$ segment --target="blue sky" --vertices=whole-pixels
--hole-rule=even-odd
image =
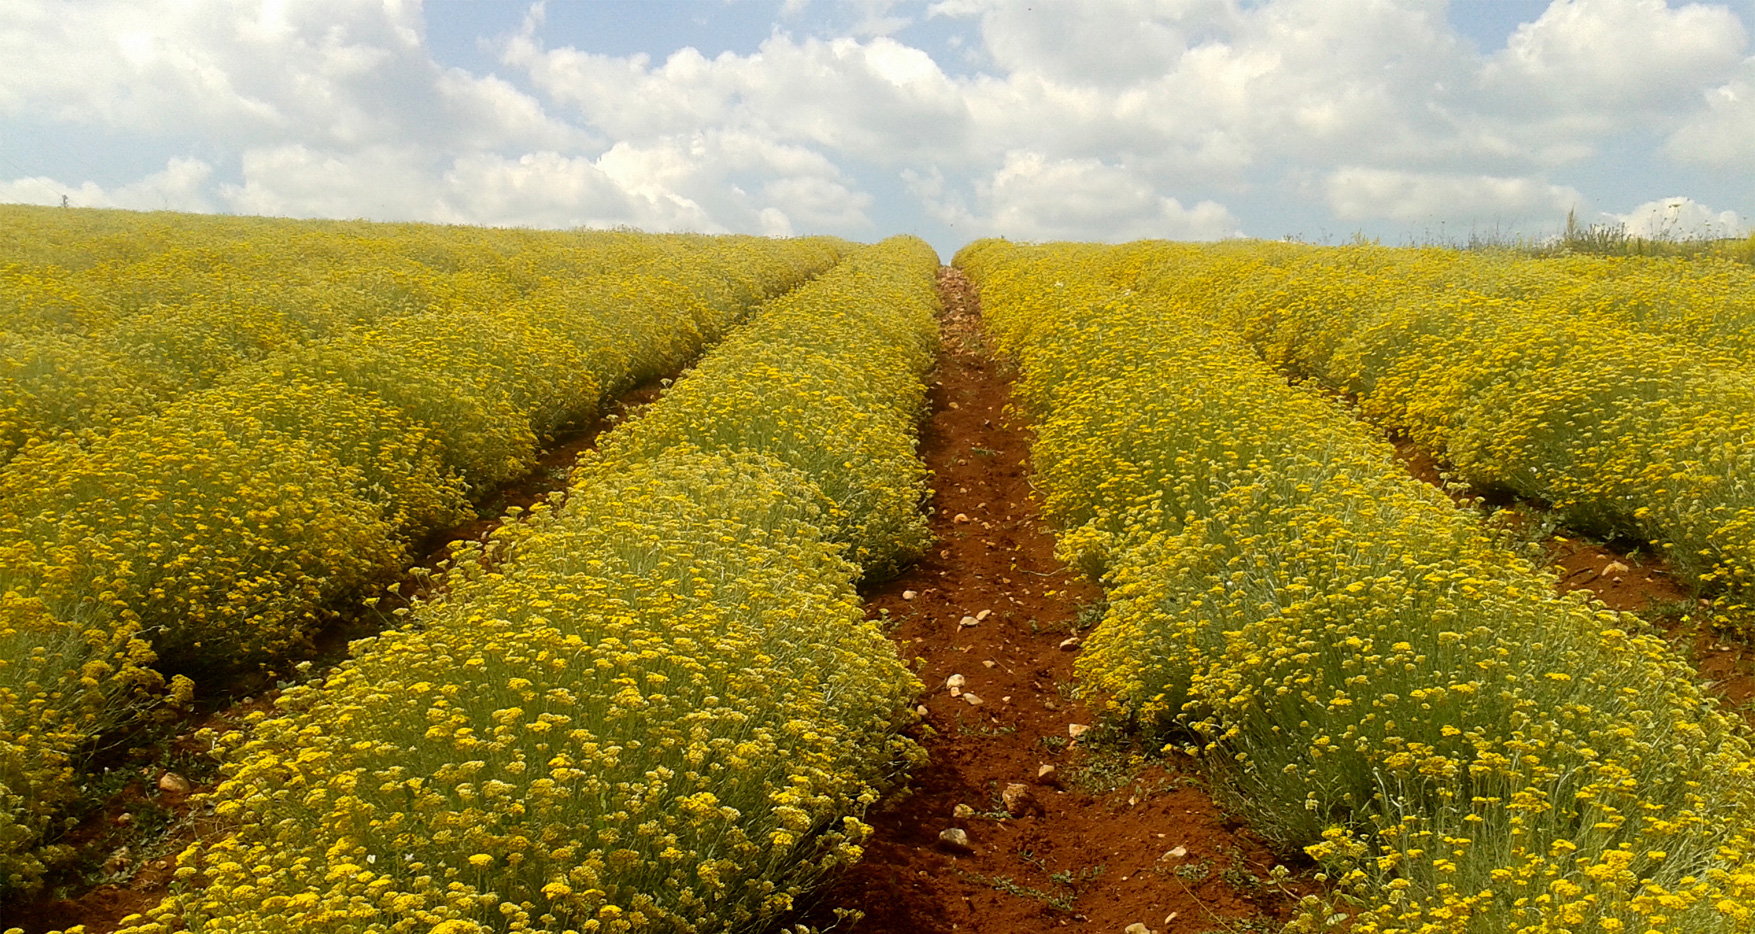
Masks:
[[[188,0],[124,3],[11,0],[0,13],[0,201],[228,212],[560,227],[629,224],[643,229],[836,234],[868,241],[897,231],[925,235],[944,255],[976,236],[1086,239],[1268,237],[1343,240],[1357,232],[1395,242],[1557,230],[1570,209],[1587,222],[1626,224],[1637,233],[1741,233],[1755,213],[1755,0],[1699,4],[1641,0],[1160,0],[861,2],[413,2]]]

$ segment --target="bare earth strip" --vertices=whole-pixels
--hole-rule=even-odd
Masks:
[[[877,829],[863,860],[831,890],[811,920],[827,925],[837,905],[865,913],[855,932],[1029,932],[1080,929],[1118,934],[1135,922],[1157,932],[1278,931],[1292,900],[1266,880],[1278,857],[1214,804],[1195,761],[1182,756],[1134,761],[1125,738],[1089,733],[1074,742],[1068,729],[1095,724],[1097,713],[1070,696],[1075,646],[1064,646],[1099,591],[1054,560],[1054,540],[1030,499],[1029,424],[1010,408],[1009,379],[984,347],[974,289],[959,272],[946,268],[939,283],[946,304],[945,347],[932,391],[933,413],[923,432],[922,453],[934,476],[933,529],[939,541],[927,560],[867,595],[871,614],[896,622],[893,635],[904,657],[922,660],[931,762],[914,776],[912,791],[867,818]],[[968,850],[939,839],[952,828],[967,834]],[[964,676],[957,696],[946,684],[955,675]]]

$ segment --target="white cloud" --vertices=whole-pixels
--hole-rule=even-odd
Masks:
[[[1038,153],[1014,150],[991,177],[974,184],[976,209],[971,211],[961,197],[948,191],[942,175],[905,174],[909,188],[934,215],[973,236],[1001,236],[1029,240],[1091,240],[1112,242],[1143,238],[1210,240],[1239,235],[1239,223],[1223,205],[1207,200],[1186,209],[1177,199],[1159,194],[1151,185],[1124,169],[1092,159],[1049,159]]]
[[[606,227],[622,224],[664,227],[675,225],[652,221],[678,221],[676,215],[662,216],[642,209],[636,198],[616,183],[590,159],[544,151],[511,158],[490,154],[472,154],[459,157],[442,178],[448,206],[453,215],[480,223],[566,228],[575,226]],[[702,222],[698,215],[679,219],[683,228]]]
[[[318,149],[301,144],[247,149],[241,157],[243,184],[222,183],[219,194],[234,212],[282,216],[388,220],[447,221],[427,159],[413,146],[383,146],[354,150]]]
[[[318,0],[249,4],[212,0],[166,4],[112,3],[67,4],[38,0],[15,0],[9,4],[7,29],[0,30],[0,118],[30,117],[157,134],[191,134],[240,144],[363,147],[387,145],[556,145],[574,141],[578,132],[546,118],[539,103],[501,80],[440,68],[425,48],[423,15],[419,3]]]
[[[1622,225],[1630,236],[1652,239],[1678,239],[1730,237],[1745,236],[1749,231],[1735,211],[1717,212],[1687,197],[1671,197],[1641,204],[1626,214],[1606,216]]]
[[[1520,26],[1484,71],[1484,81],[1513,105],[1527,109],[1535,98],[1557,107],[1579,110],[1592,121],[1612,121],[1621,115],[1680,106],[1694,97],[1700,88],[1723,80],[1738,63],[1747,38],[1739,18],[1727,8],[1691,4],[1673,9],[1660,0],[1556,0],[1538,20]]]
[[[1324,198],[1337,217],[1349,221],[1384,219],[1403,221],[1440,220],[1535,220],[1546,222],[1562,215],[1585,200],[1576,190],[1532,178],[1458,174],[1439,174],[1357,166],[1349,166],[1330,173],[1323,183]]]
[[[1670,158],[1736,174],[1755,156],[1755,68],[1741,21],[1724,7],[1655,0],[1560,0],[1487,56],[1455,33],[1443,0],[1096,0],[1078,4],[1014,0],[942,0],[926,9],[889,0],[854,0],[830,16],[791,0],[756,51],[705,56],[691,47],[623,57],[582,50],[547,25],[537,4],[521,30],[492,40],[501,72],[480,74],[434,62],[426,28],[452,9],[404,0],[189,0],[159,5],[13,0],[0,39],[0,121],[88,127],[154,141],[202,139],[207,171],[89,195],[274,213],[537,224],[626,223],[660,229],[834,232],[862,237],[925,215],[966,230],[1027,236],[1227,236],[1243,225],[1227,205],[1267,205],[1274,191],[1335,219],[1393,222],[1553,216],[1582,201],[1565,174],[1613,141],[1667,133]],[[937,30],[980,35],[964,48],[974,71],[901,41],[910,20],[925,15]],[[878,201],[872,181],[901,174],[914,197],[903,206]],[[37,200],[60,182],[19,179],[0,190]],[[839,36],[807,32],[826,18],[849,24]]]
[[[1085,0],[1079,3],[1002,2],[939,4],[932,9],[935,16],[979,17],[986,53],[1002,73],[1040,75],[1062,83],[1104,86],[1124,86],[1154,79],[1174,71],[1184,52],[1211,33],[1236,30],[1243,15],[1227,0]]]
[[[967,120],[966,109],[955,86],[926,53],[882,36],[863,42],[848,38],[826,40],[773,36],[749,57],[726,53],[710,60],[691,47],[679,50],[654,67],[646,56],[612,57],[569,48],[543,49],[530,31],[509,41],[503,55],[507,64],[526,70],[533,83],[554,100],[573,106],[584,120],[618,140],[638,140],[719,128],[761,132],[777,140],[794,141],[882,160],[944,156],[957,148]]]
[[[1670,158],[1682,163],[1727,168],[1742,173],[1755,159],[1755,58],[1745,63],[1737,78],[1701,92],[1703,107],[1684,122],[1666,142],[1665,151]]]
[[[788,236],[803,229],[872,227],[864,213],[872,199],[847,187],[833,164],[816,153],[739,134],[705,134],[643,146],[620,142],[596,158],[543,151],[514,156],[469,152],[441,162],[415,147],[375,147],[357,151],[321,150],[299,145],[247,150],[242,159],[244,183],[219,186],[224,202],[235,212],[304,217],[335,217],[560,227],[629,225],[651,230],[681,230],[713,233],[741,230]],[[747,175],[753,191],[739,183]]]
[[[196,212],[212,212],[216,207],[203,191],[213,172],[212,166],[200,160],[189,158],[172,158],[163,171],[148,175],[138,181],[107,189],[87,180],[76,186],[42,176],[0,181],[0,203],[59,205],[65,195],[70,206],[132,209],[137,210],[176,210]]]

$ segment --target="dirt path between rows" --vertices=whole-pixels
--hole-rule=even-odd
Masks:
[[[859,934],[936,934],[940,932],[1048,932],[1070,928],[1119,934],[1132,923],[1160,933],[1280,930],[1293,900],[1266,880],[1279,857],[1215,804],[1193,759],[1133,759],[1123,739],[1094,730],[1075,740],[1072,734],[1096,723],[1096,713],[1070,695],[1077,631],[1092,624],[1099,591],[1054,560],[1054,540],[1031,501],[1028,423],[1010,408],[1009,379],[984,345],[974,289],[959,271],[941,270],[945,339],[920,449],[934,478],[932,526],[939,542],[926,560],[866,595],[871,616],[894,622],[893,636],[903,657],[922,660],[931,761],[913,776],[910,790],[867,816],[876,829],[864,859],[827,892],[811,920],[827,926],[834,907],[857,909],[866,916],[851,929]],[[967,835],[967,847],[940,839],[954,829]],[[964,680],[955,691],[946,682],[959,674]]]

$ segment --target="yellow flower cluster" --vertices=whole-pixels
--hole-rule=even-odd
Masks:
[[[648,263],[693,255],[707,238],[610,233],[575,235],[398,225],[302,223],[0,206],[0,223],[9,237],[0,238],[0,465],[29,443],[82,432],[99,434],[265,357],[373,327],[415,328],[417,317],[441,310],[488,309],[516,301],[554,280],[628,273]]]
[[[867,251],[843,261],[831,277],[768,304],[750,326],[729,338],[669,393],[663,405],[607,442],[607,450],[626,458],[650,457],[681,442],[703,448],[755,451],[770,455],[815,478],[823,497],[830,539],[850,545],[849,558],[874,580],[889,576],[921,555],[931,537],[919,508],[926,470],[917,456],[915,426],[926,410],[924,374],[937,355],[936,294],[932,278],[919,270],[936,268],[936,256],[920,241],[900,238],[883,251]]]
[[[163,401],[159,411],[117,423],[109,430],[36,441],[0,469],[0,799],[0,889],[32,886],[43,868],[32,848],[71,789],[73,756],[88,738],[125,718],[159,680],[146,666],[192,675],[282,657],[340,600],[377,587],[406,563],[410,546],[430,533],[471,516],[470,500],[531,466],[540,440],[567,425],[591,419],[608,396],[680,367],[767,297],[784,293],[836,262],[846,244],[826,239],[658,238],[660,247],[634,249],[635,234],[606,234],[606,257],[591,257],[592,236],[510,232],[502,270],[489,267],[499,253],[460,231],[454,257],[443,234],[412,227],[398,248],[426,263],[484,268],[451,270],[450,297],[423,303],[421,312],[382,320],[229,369],[210,386]],[[245,226],[267,254],[307,247],[320,256],[342,251],[299,223],[255,221]],[[171,266],[243,291],[251,282],[228,283],[234,266],[179,257]],[[197,289],[174,275],[130,285],[161,300]],[[567,269],[597,270],[605,258],[634,260],[625,271],[566,278]],[[365,228],[392,242],[400,229]],[[171,263],[165,251],[133,262]]]
[[[900,733],[919,685],[881,630],[861,613],[847,540],[884,562],[918,545],[904,522],[850,519],[875,510],[832,494],[867,457],[904,464],[935,335],[931,249],[903,238],[859,251],[809,285],[766,306],[642,417],[575,469],[568,493],[454,557],[445,596],[416,606],[409,627],[354,644],[352,659],[322,682],[289,690],[249,733],[224,735],[226,780],[210,798],[234,835],[183,853],[178,874],[191,882],[126,932],[633,931],[750,929],[788,909],[815,878],[860,856],[861,814],[921,751]],[[717,435],[656,440],[699,397],[771,388],[768,411],[720,410]],[[780,419],[828,434],[804,439],[799,457],[771,432]]]
[[[1744,265],[1709,259],[1581,258],[1534,259],[1509,255],[1358,247],[1327,249],[1250,244],[1209,251],[1162,245],[1141,251],[1140,286],[1185,300],[1245,334],[1270,362],[1356,396],[1365,413],[1443,455],[1468,482],[1551,503],[1578,529],[1647,540],[1717,601],[1716,622],[1730,627],[1755,625],[1755,404],[1755,275]]]
[[[1197,744],[1238,811],[1280,844],[1306,848],[1337,882],[1331,898],[1309,898],[1293,930],[1323,931],[1340,914],[1352,932],[1748,931],[1755,916],[1755,761],[1746,726],[1701,691],[1694,671],[1637,620],[1556,592],[1551,574],[1501,546],[1476,520],[1403,471],[1387,446],[1332,400],[1286,381],[1192,294],[1219,293],[1221,277],[1197,265],[1179,279],[1160,265],[1169,245],[1020,247],[988,240],[958,254],[979,284],[989,325],[1022,372],[1020,396],[1042,419],[1035,454],[1048,514],[1062,525],[1066,556],[1103,577],[1109,608],[1078,661],[1080,676],[1120,714],[1174,742]]]

